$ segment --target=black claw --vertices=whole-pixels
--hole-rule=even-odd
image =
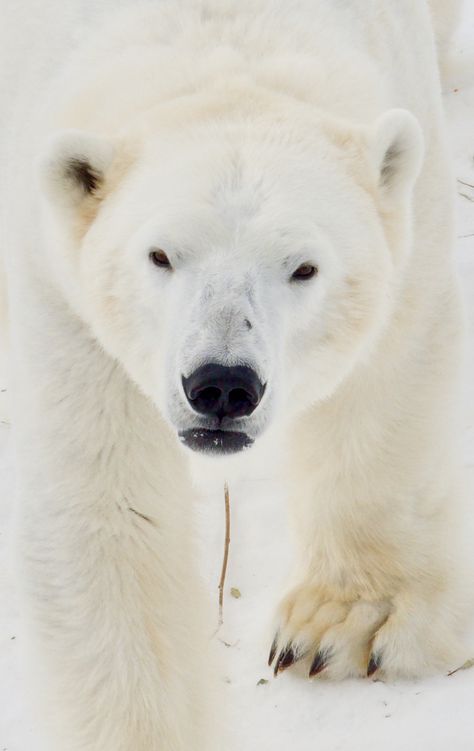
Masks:
[[[369,660],[367,670],[367,677],[371,677],[380,667],[381,663],[381,654],[371,654]]]
[[[268,661],[268,665],[271,666],[275,657],[277,649],[278,641],[278,633],[274,638],[269,655]]]
[[[323,671],[326,667],[330,658],[330,654],[326,651],[319,651],[316,655],[311,665],[309,673],[309,678],[313,677]]]
[[[284,650],[282,650],[276,662],[274,670],[274,674],[276,677],[279,673],[288,668],[296,661],[296,656],[291,646],[287,646]]]

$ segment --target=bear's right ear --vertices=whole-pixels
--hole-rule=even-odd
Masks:
[[[382,197],[390,202],[398,198],[406,196],[407,191],[412,188],[420,171],[423,157],[424,145],[421,128],[417,120],[409,111],[401,109],[392,109],[381,115],[370,130],[368,137],[368,149],[370,161],[375,170],[377,186]]]
[[[56,206],[71,210],[79,210],[86,203],[96,203],[102,199],[106,174],[114,157],[115,150],[111,143],[100,137],[80,131],[66,130],[54,136],[50,143],[45,155],[40,161],[40,182],[47,196]]]

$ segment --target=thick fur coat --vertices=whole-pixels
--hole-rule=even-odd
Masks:
[[[201,751],[225,747],[209,711],[214,684],[206,599],[196,573],[192,486],[183,439],[213,432],[183,391],[183,379],[207,362],[250,367],[266,388],[257,409],[232,424],[269,462],[276,450],[286,456],[282,468],[300,547],[290,590],[279,607],[270,659],[278,672],[303,659],[310,675],[411,677],[442,669],[462,653],[461,636],[467,612],[462,535],[462,488],[457,461],[456,418],[464,325],[452,257],[452,190],[433,29],[428,4],[422,0],[293,0],[182,0],[136,6],[108,19],[77,49],[22,128],[21,155],[10,163],[5,260],[8,272],[13,412],[18,470],[18,550],[31,646],[54,747],[65,751]],[[456,4],[438,3],[450,21],[435,16],[439,49],[445,48]],[[221,450],[229,425],[222,425],[214,451]]]

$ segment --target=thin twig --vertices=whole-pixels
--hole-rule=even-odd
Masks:
[[[219,628],[223,623],[223,611],[224,589],[228,562],[230,541],[230,506],[229,489],[227,483],[225,483],[224,488],[225,512],[225,536],[224,553],[220,579],[218,588],[219,592]]]
[[[470,659],[466,660],[462,665],[453,670],[448,673],[448,677],[453,675],[460,671],[470,669],[474,667],[474,659]]]
[[[474,202],[474,198],[463,192],[458,192],[458,196],[459,194],[462,198],[463,197],[470,202]]]
[[[153,524],[153,520],[149,517],[142,513],[131,507],[129,507],[129,510],[139,517],[148,522],[152,524]]]
[[[474,190],[474,184],[469,183],[462,180],[458,178],[459,179],[457,179],[459,183],[467,187],[473,188]]]

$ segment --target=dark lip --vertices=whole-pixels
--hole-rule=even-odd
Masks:
[[[220,430],[212,430],[200,428],[195,428],[182,431],[179,434],[182,444],[194,451],[207,454],[215,454],[217,455],[237,453],[249,447],[253,444],[253,439],[243,432]]]

